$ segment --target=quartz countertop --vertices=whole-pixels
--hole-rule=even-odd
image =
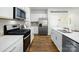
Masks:
[[[8,48],[17,41],[22,38],[23,38],[23,35],[3,35],[5,36],[0,36],[0,52],[1,52]]]
[[[64,33],[60,31],[58,30],[60,29],[54,28],[52,29],[66,36],[75,41],[79,43],[79,32],[74,32],[68,33]]]

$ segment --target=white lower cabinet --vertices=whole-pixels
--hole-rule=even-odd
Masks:
[[[38,34],[38,27],[36,26],[32,26],[32,33],[34,34]]]
[[[31,43],[34,37],[34,29],[35,28],[31,27]]]
[[[62,52],[62,34],[54,30],[52,30],[51,35],[52,40],[60,52],[61,50]]]
[[[32,26],[31,29],[31,43],[34,38],[34,35],[37,34],[38,34],[38,27],[36,26]]]
[[[21,39],[17,41],[5,50],[4,52],[23,52],[23,40]]]
[[[38,34],[38,27],[36,27],[38,26],[34,27],[34,34]]]

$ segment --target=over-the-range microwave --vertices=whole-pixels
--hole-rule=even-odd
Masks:
[[[13,7],[13,18],[16,19],[22,20],[26,19],[26,12],[23,10],[17,7]]]

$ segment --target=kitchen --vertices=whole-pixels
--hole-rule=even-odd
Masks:
[[[58,51],[63,52],[79,52],[79,40],[77,39],[79,39],[78,35],[79,36],[79,8],[75,7],[14,7],[16,8],[12,7],[0,7],[0,51],[3,52],[60,52]],[[48,42],[48,38],[51,41],[51,42]],[[46,38],[44,39],[44,41],[42,37]],[[42,41],[42,42],[40,41],[41,39]],[[51,43],[51,47],[50,44]],[[54,46],[54,50],[53,48]],[[37,41],[34,41],[35,40]],[[35,47],[36,46],[38,47]],[[36,50],[37,49],[39,50]]]
[[[0,35],[1,33],[0,37],[1,41],[0,40],[1,44],[0,50],[1,49],[0,51],[3,52],[14,52],[12,51],[17,52],[25,52],[30,43],[30,35],[31,37],[30,32],[31,32],[29,26],[30,25],[29,21],[30,17],[29,18],[30,12],[29,8],[21,7],[17,8],[19,7],[1,7],[0,10],[2,13],[1,12],[0,26],[1,30],[0,28]],[[27,12],[27,19],[26,17],[25,13],[26,15],[26,10]],[[23,27],[28,27],[26,29]],[[28,20],[25,20],[26,19]]]

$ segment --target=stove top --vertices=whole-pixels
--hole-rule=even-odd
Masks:
[[[31,30],[29,29],[21,29],[19,28],[7,30],[7,26],[5,24],[4,26],[4,35],[24,35],[24,37],[30,34]]]
[[[29,29],[20,29],[18,30],[11,30],[7,32],[7,34],[12,35],[23,35],[29,32],[31,30]]]
[[[11,29],[13,30],[9,30],[4,34],[7,35],[24,35],[23,38],[29,35],[31,31],[30,29]]]

